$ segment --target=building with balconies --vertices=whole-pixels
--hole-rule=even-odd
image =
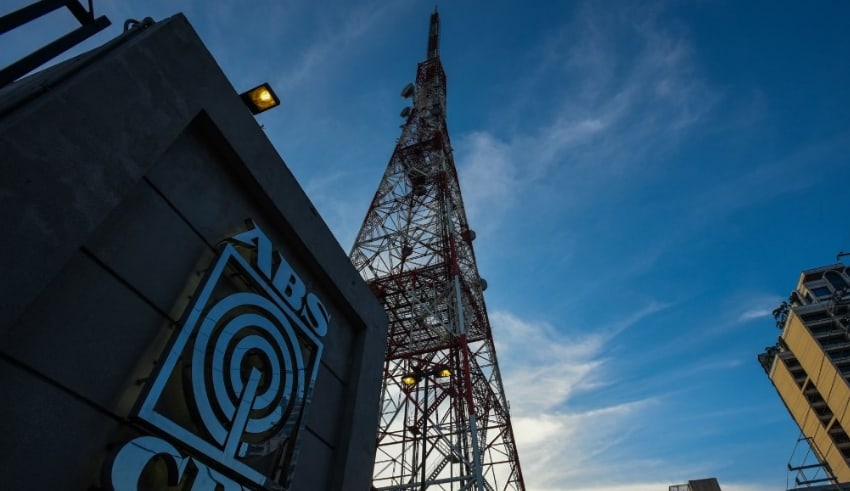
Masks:
[[[850,289],[850,270],[841,263],[803,271],[796,288],[786,301],[773,312],[778,326],[782,331],[775,346],[768,347],[758,358],[789,412],[800,428],[831,480],[840,483],[850,482],[850,438],[847,432],[850,427],[850,347]]]

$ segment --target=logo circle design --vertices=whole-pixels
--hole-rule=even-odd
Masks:
[[[214,439],[227,450],[244,454],[245,448],[240,441],[256,443],[268,440],[281,432],[290,420],[299,414],[305,388],[305,371],[301,347],[290,320],[276,303],[256,293],[243,292],[230,295],[220,300],[208,310],[198,330],[192,354],[192,388],[197,410],[206,429]]]

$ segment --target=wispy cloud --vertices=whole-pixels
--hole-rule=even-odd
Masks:
[[[688,199],[691,204],[688,222],[697,224],[715,220],[719,217],[724,217],[758,203],[764,203],[778,196],[808,188],[831,175],[841,175],[846,163],[834,157],[848,151],[848,133],[844,131],[836,134],[824,135],[823,139],[801,146],[781,157],[752,162],[742,169],[736,169],[733,176],[719,175]],[[819,166],[811,166],[810,162],[824,162]],[[808,172],[800,172],[805,168]]]
[[[660,399],[655,396],[583,409],[576,409],[571,403],[576,394],[593,390],[608,384],[613,378],[606,356],[607,343],[618,334],[643,319],[665,308],[664,304],[654,303],[617,322],[590,332],[565,334],[563,330],[544,323],[524,320],[509,312],[499,311],[491,313],[507,394],[512,404],[512,419],[528,488],[537,491],[564,489],[564,483],[571,482],[571,489],[594,485],[601,475],[606,475],[612,487],[604,489],[649,489],[649,487],[621,487],[637,475],[647,466],[656,467],[661,464],[647,456],[641,457],[639,452],[623,461],[623,447],[629,445],[628,436],[650,416],[649,409],[660,403]]]
[[[752,309],[748,309],[744,311],[739,315],[737,320],[740,322],[745,322],[751,320],[769,316],[771,315],[772,309],[764,308],[756,308]]]
[[[723,309],[726,312],[721,314],[727,319],[723,322],[733,325],[743,324],[754,320],[761,319],[759,322],[767,325],[771,324],[763,319],[773,316],[772,312],[782,301],[784,297],[782,295],[756,292],[738,292],[733,297],[725,302]]]
[[[669,452],[673,449],[646,439],[647,435],[674,431],[657,418],[670,418],[668,424],[699,427],[710,433],[718,418],[729,416],[724,413],[699,411],[680,413],[669,408],[681,404],[687,384],[678,381],[691,380],[696,372],[703,375],[737,368],[742,361],[731,359],[704,359],[677,368],[676,372],[659,374],[663,382],[659,387],[647,380],[644,389],[630,390],[629,394],[588,405],[594,391],[623,389],[622,367],[614,356],[618,342],[627,331],[671,308],[667,303],[653,302],[617,320],[586,331],[521,318],[510,312],[494,310],[490,316],[496,338],[506,393],[510,401],[513,425],[527,488],[536,491],[572,489],[591,491],[637,491],[665,489],[670,485],[716,474],[721,462],[692,461]],[[767,488],[740,482],[721,482],[724,489],[744,491],[766,491]],[[755,408],[731,408],[730,412],[751,415]],[[630,386],[645,383],[639,378],[626,382]],[[701,437],[691,432],[691,444]]]
[[[499,335],[497,339],[497,350],[503,360],[506,376],[505,382],[509,387],[508,395],[512,401],[512,406],[517,413],[530,414],[554,410],[566,402],[575,391],[591,388],[603,382],[598,378],[603,360],[596,358],[600,353],[605,340],[602,334],[589,334],[581,338],[565,339],[547,324],[526,322],[507,312],[498,311],[491,314],[491,321]]]
[[[519,180],[519,170],[514,158],[512,146],[485,131],[477,131],[464,136],[458,145],[462,152],[462,181],[471,185],[464,187],[464,205],[468,215],[472,217],[482,216],[484,208],[490,216],[499,216],[507,209],[515,205],[517,196],[514,190],[515,183]]]
[[[527,121],[530,112],[538,116],[536,125],[519,127],[502,124],[463,135],[457,142],[462,179],[471,184],[465,188],[470,215],[487,226],[498,226],[500,214],[492,212],[527,200],[542,189],[560,182],[569,183],[568,191],[552,197],[560,207],[580,207],[597,198],[599,192],[609,192],[628,178],[640,177],[652,169],[653,163],[643,160],[649,152],[663,153],[676,144],[682,132],[696,124],[708,114],[721,95],[699,78],[690,43],[684,34],[661,26],[657,20],[658,12],[650,7],[630,10],[629,17],[614,15],[589,2],[581,10],[578,19],[549,36],[538,51],[544,55],[516,91],[521,94],[532,94],[547,101],[548,107],[539,107],[536,99],[523,95],[508,104],[508,115],[499,121],[514,121],[511,112]],[[634,52],[622,50],[623,44],[634,47]]]
[[[330,24],[323,26],[323,33],[314,37],[316,41],[302,50],[294,65],[287,68],[280,81],[280,85],[296,92],[300,86],[326,78],[325,73],[344,59],[355,46],[357,41],[374,32],[376,27],[386,22],[388,16],[399,7],[390,2],[379,2],[371,1],[352,5],[343,17],[338,17]]]

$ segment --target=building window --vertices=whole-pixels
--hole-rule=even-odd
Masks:
[[[847,285],[843,278],[835,271],[830,271],[825,273],[825,277],[837,292],[844,289],[848,286]]]
[[[821,298],[827,298],[831,296],[832,292],[828,287],[824,286],[816,287],[808,289],[815,297]]]
[[[819,310],[821,311],[810,313],[804,314],[801,316],[803,320],[806,324],[819,321],[825,320],[830,318],[829,314],[824,310]]]
[[[834,353],[837,350],[841,350],[850,347],[850,344],[847,343],[847,337],[843,331],[834,331],[826,336],[819,337],[817,338],[824,350],[828,350]]]
[[[780,356],[780,358],[785,365],[789,372],[794,378],[796,384],[802,389],[804,384],[808,378],[807,374],[796,358],[787,355],[787,351]]]
[[[811,273],[805,275],[803,281],[804,282],[808,282],[816,280],[822,278],[823,273],[822,271],[819,271]]]
[[[834,415],[817,389],[814,383],[810,379],[803,388],[804,395],[809,403],[812,410],[817,415],[820,422],[825,429],[828,428],[830,423],[833,419]]]

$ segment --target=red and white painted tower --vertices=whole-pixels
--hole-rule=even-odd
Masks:
[[[475,235],[468,225],[446,125],[446,80],[439,56],[439,14],[435,11],[431,17],[426,60],[418,64],[416,83],[406,86],[401,96],[413,98],[412,106],[402,111],[407,120],[351,252],[350,259],[384,305],[390,321],[372,488],[380,490],[525,490],[483,294],[486,284],[479,275],[472,244]]]

